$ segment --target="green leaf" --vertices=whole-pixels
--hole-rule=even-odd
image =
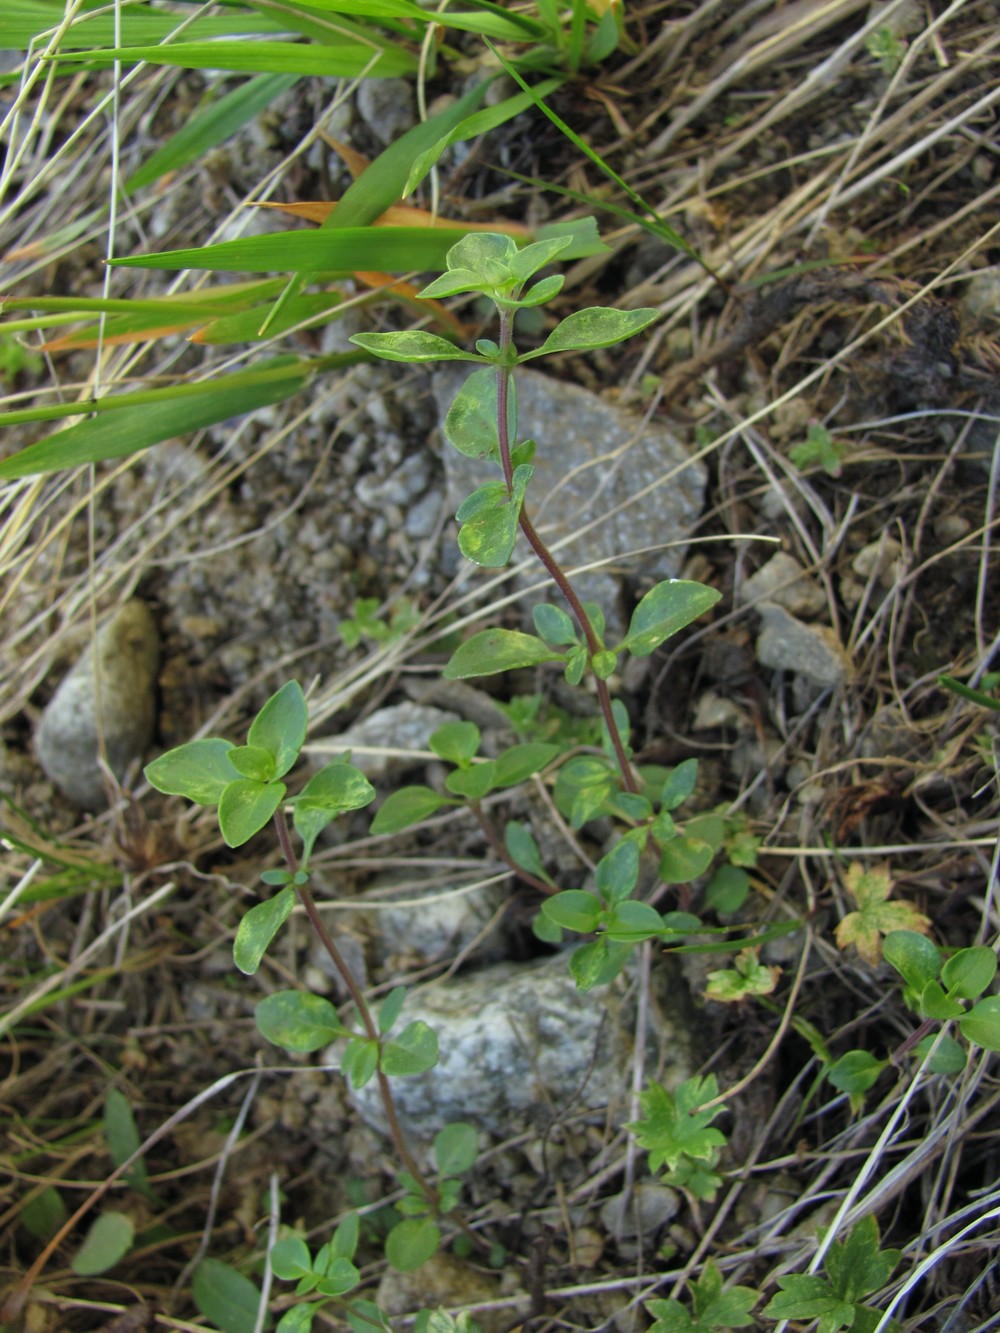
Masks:
[[[688,883],[705,873],[711,863],[714,853],[711,845],[701,839],[687,836],[679,836],[665,844],[662,850],[659,868],[659,876],[665,883],[672,884]]]
[[[353,1333],[395,1333],[385,1316],[375,1303],[364,1299],[353,1299],[345,1310],[344,1315]]]
[[[606,927],[608,938],[622,943],[636,943],[651,938],[655,938],[663,933],[663,921],[659,913],[648,903],[628,899],[615,906],[609,917]]]
[[[563,236],[537,241],[518,250],[511,262],[511,271],[519,281],[525,282],[544,267],[553,262],[571,246],[572,238]],[[538,96],[540,91],[536,87],[535,91]]]
[[[847,1052],[832,1064],[826,1072],[826,1077],[833,1087],[854,1097],[862,1095],[874,1085],[887,1065],[887,1061],[880,1061],[868,1052],[860,1049]]]
[[[434,1030],[422,1020],[415,1020],[406,1026],[395,1039],[386,1043],[382,1050],[379,1065],[383,1073],[389,1076],[408,1076],[421,1074],[434,1067],[438,1060],[438,1042]]]
[[[541,906],[542,914],[549,920],[563,928],[581,933],[589,933],[597,929],[600,919],[602,909],[600,901],[594,894],[580,890],[566,890],[546,899]]]
[[[554,651],[537,637],[518,631],[493,628],[479,632],[459,646],[442,673],[444,679],[464,679],[493,674],[563,659],[563,654]]]
[[[382,359],[398,362],[417,363],[455,360],[481,363],[485,360],[482,356],[464,351],[448,340],[440,336],[422,331],[401,331],[385,333],[364,333],[352,335],[349,341],[371,352]]]
[[[305,1241],[300,1236],[291,1236],[278,1241],[270,1249],[268,1253],[272,1270],[279,1279],[289,1281],[297,1281],[301,1278],[313,1274],[312,1257]]]
[[[499,445],[497,411],[498,403],[498,374],[496,370],[484,368],[471,372],[456,396],[445,418],[444,431],[447,440],[460,454],[475,459],[491,457],[499,464]],[[516,438],[517,415],[515,382],[513,377],[508,377],[508,409],[509,439]]]
[[[341,1058],[341,1071],[355,1090],[362,1088],[370,1081],[378,1068],[379,1056],[379,1046],[376,1040],[356,1036],[347,1046]]]
[[[435,1137],[433,1147],[435,1161],[439,1175],[443,1177],[463,1175],[474,1167],[478,1154],[478,1133],[472,1126],[459,1121],[445,1126]]]
[[[86,1235],[70,1262],[71,1270],[79,1276],[89,1276],[103,1273],[114,1267],[131,1249],[134,1237],[134,1224],[128,1216],[120,1212],[106,1211],[99,1215],[91,1224]]]
[[[219,40],[208,42],[179,41],[157,46],[138,46],[73,52],[59,51],[59,61],[85,61],[98,67],[119,61],[127,66],[143,62],[154,65],[176,66],[186,69],[205,69],[318,76],[329,78],[356,78],[360,76],[396,77],[417,72],[417,58],[401,47],[383,47],[378,51],[374,40],[367,45],[341,40],[336,45],[308,44],[274,41],[234,41]],[[373,68],[372,59],[377,53],[379,62]]]
[[[231,1267],[215,1259],[204,1259],[195,1270],[192,1285],[192,1293],[199,1312],[223,1333],[255,1333],[262,1297],[254,1283]]]
[[[440,1244],[441,1234],[437,1226],[427,1218],[419,1219],[407,1219],[399,1223],[390,1231],[385,1243],[385,1254],[390,1266],[400,1272],[411,1272],[418,1268],[435,1254]]]
[[[714,1333],[718,1329],[744,1327],[754,1323],[750,1311],[760,1298],[760,1292],[745,1286],[735,1286],[723,1291],[721,1273],[713,1260],[707,1260],[701,1280],[694,1283],[692,1290],[695,1318],[693,1319],[679,1302],[654,1300],[646,1303],[646,1308],[656,1321],[649,1333]]]
[[[988,996],[977,1003],[959,1019],[959,1026],[966,1039],[990,1051],[1000,1051],[1000,996]]]
[[[512,745],[502,752],[495,762],[493,785],[498,788],[504,788],[519,784],[545,768],[560,752],[560,747],[554,744],[536,742]]]
[[[303,691],[297,681],[288,682],[267,700],[252,724],[248,734],[248,745],[262,748],[273,756],[276,767],[275,777],[283,777],[295,763],[305,739],[308,719],[308,711]]]
[[[633,838],[622,838],[615,845],[597,864],[595,879],[597,891],[606,903],[615,903],[629,896],[634,890],[638,881],[640,857],[638,845]],[[657,913],[657,925],[662,924]]]
[[[938,678],[939,684],[953,693],[965,699],[978,705],[994,711],[1000,711],[1000,699],[968,686],[947,675],[943,675]]]
[[[444,724],[432,734],[429,741],[430,749],[440,758],[447,762],[461,766],[467,766],[476,754],[479,748],[481,736],[480,730],[473,722],[457,721]]]
[[[894,931],[930,932],[930,920],[911,904],[904,901],[887,901],[893,884],[888,866],[882,865],[867,869],[855,862],[847,869],[846,888],[857,904],[857,910],[846,915],[836,926],[835,936],[838,947],[843,950],[854,944],[863,960],[875,967],[882,959],[882,936]]]
[[[709,972],[706,981],[706,998],[726,1003],[738,1002],[750,997],[772,994],[782,971],[780,967],[761,964],[759,960],[759,950],[749,947],[739,951],[733,968]]]
[[[826,1333],[835,1333],[839,1330],[852,1327],[855,1317],[855,1305],[836,1296],[829,1281],[818,1275],[788,1275],[777,1278],[781,1291],[775,1295],[761,1313],[771,1319],[820,1320],[820,1328]]]
[[[937,978],[941,965],[941,957],[935,945],[923,935],[910,930],[895,930],[886,935],[883,947],[885,960],[890,963],[914,992],[919,995],[927,984]]]
[[[285,797],[286,787],[282,782],[263,783],[247,779],[239,779],[228,784],[222,794],[219,804],[218,816],[220,829],[227,846],[234,848],[243,845],[269,822]]]
[[[691,758],[683,761],[672,770],[664,782],[660,794],[660,803],[663,810],[671,811],[679,807],[693,793],[697,779],[698,769],[698,759]]]
[[[312,1053],[338,1038],[352,1034],[340,1021],[334,1006],[326,999],[306,991],[288,991],[274,992],[256,1004],[255,1021],[259,1030],[267,1040],[287,1050],[300,1053]]]
[[[169,398],[159,397],[152,401],[147,393],[125,394],[90,405],[99,415],[65,429],[15,453],[0,463],[0,482],[136,454],[149,446],[240,416],[258,408],[280,402],[297,392],[306,382],[309,367],[292,357],[262,364],[256,371],[218,378],[206,385],[180,386],[171,390]]]
[[[68,1219],[68,1209],[59,1192],[53,1187],[49,1186],[41,1190],[38,1194],[24,1202],[20,1209],[19,1220],[34,1238],[45,1241],[51,1239]]]
[[[577,644],[579,636],[575,623],[566,611],[553,605],[544,603],[535,605],[532,609],[532,618],[538,634],[549,643],[558,646]]]
[[[456,770],[449,774],[445,781],[446,789],[454,795],[473,802],[481,801],[494,786],[495,764],[491,760],[466,769]]]
[[[560,352],[596,349],[611,346],[634,336],[660,317],[660,311],[651,308],[625,311],[608,308],[588,308],[573,313],[562,320],[550,334],[540,348],[520,356],[518,361],[523,362],[539,356]]]
[[[518,866],[547,883],[553,883],[544,868],[537,842],[527,826],[517,821],[508,821],[505,830],[505,847]]]
[[[270,782],[278,776],[273,755],[267,750],[257,746],[235,746],[228,751],[227,759],[241,777],[264,783]]]
[[[206,738],[187,743],[168,751],[145,767],[144,775],[153,787],[164,794],[182,795],[197,804],[209,806],[218,804],[224,789],[239,776],[228,759],[228,753],[233,747],[229,741],[219,738]]]
[[[360,1235],[360,1218],[358,1214],[351,1212],[338,1224],[331,1241],[331,1251],[336,1257],[354,1259]]]
[[[962,1072],[967,1062],[966,1051],[958,1042],[949,1037],[930,1033],[917,1044],[916,1053],[921,1060],[927,1058],[936,1042],[936,1048],[930,1057],[929,1072],[936,1074],[952,1075]]]
[[[406,988],[398,985],[391,990],[379,1008],[377,1024],[379,1033],[383,1035],[387,1034],[395,1024],[401,1012],[406,999]]]
[[[715,590],[693,581],[672,579],[658,583],[640,600],[632,615],[627,635],[617,649],[629,651],[633,656],[642,657],[649,655],[665,641],[702,615],[720,600],[721,594]]]
[[[986,946],[974,946],[959,950],[943,964],[941,971],[941,981],[950,997],[968,1000],[975,999],[983,993],[992,982],[997,973],[997,958],[994,950]]]
[[[579,990],[585,993],[597,986],[609,984],[618,976],[626,964],[632,951],[632,946],[612,941],[603,935],[598,939],[575,950],[569,959],[569,970]]]
[[[894,1249],[879,1251],[879,1229],[875,1217],[869,1214],[855,1225],[844,1242],[832,1242],[826,1258],[825,1268],[836,1293],[848,1300],[857,1302],[885,1285],[899,1261],[902,1252]]]
[[[685,1156],[712,1163],[717,1151],[726,1144],[725,1136],[710,1124],[725,1109],[721,1104],[700,1111],[701,1104],[713,1100],[718,1094],[718,1086],[714,1075],[687,1079],[673,1094],[654,1080],[639,1097],[643,1117],[627,1126],[632,1131],[639,1146],[648,1152],[650,1169],[655,1172],[665,1166],[674,1170]]]
[[[454,806],[458,803],[425,786],[414,785],[390,794],[372,820],[371,831],[373,835],[391,834],[421,822],[432,815],[444,806]]]
[[[118,1089],[110,1088],[105,1098],[104,1117],[104,1128],[112,1161],[116,1168],[120,1166],[139,1149],[141,1140],[131,1108],[126,1098]],[[140,1157],[125,1176],[131,1187],[151,1200],[152,1194],[147,1181],[146,1162]]]
[[[618,668],[617,653],[610,650],[603,650],[594,654],[591,659],[591,667],[596,677],[600,680],[608,680]]]
[[[948,996],[938,981],[930,981],[925,986],[919,997],[918,1006],[922,1016],[942,1021],[963,1017],[964,1011],[962,1004]]]
[[[234,942],[233,955],[235,964],[240,971],[248,975],[255,974],[265,953],[271,942],[292,911],[296,897],[294,888],[287,887],[270,900],[257,904],[245,913],[239,924]]]
[[[314,1317],[320,1307],[320,1302],[311,1302],[296,1305],[289,1308],[282,1316],[276,1328],[276,1333],[311,1333]]]
[[[514,470],[510,492],[503,480],[488,483],[480,487],[462,503],[456,514],[457,520],[462,524],[458,539],[459,548],[468,559],[486,568],[500,568],[509,560],[517,538],[519,517],[526,489],[534,470],[531,465],[523,464]]]
[[[364,808],[375,798],[375,790],[360,770],[343,759],[338,759],[316,772],[297,797],[292,800],[294,825],[303,840],[303,863],[308,861],[319,833],[335,818],[348,811]]]
[[[750,880],[745,870],[727,864],[719,867],[713,874],[705,890],[705,906],[721,914],[728,914],[736,912],[742,907],[748,896],[750,887]]]

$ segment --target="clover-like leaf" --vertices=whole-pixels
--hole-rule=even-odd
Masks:
[[[849,867],[846,878],[846,888],[858,906],[857,910],[848,914],[836,927],[835,936],[838,947],[844,951],[853,943],[862,958],[872,966],[876,966],[882,957],[883,937],[896,930],[905,930],[926,934],[930,931],[930,920],[911,904],[904,901],[888,901],[893,884],[888,866],[877,866],[867,871],[856,861]]]
[[[737,955],[733,968],[709,972],[707,977],[706,998],[726,1003],[733,1003],[753,996],[768,995],[775,989],[782,970],[779,966],[770,966],[759,963],[759,949],[746,948]]]
[[[726,1143],[725,1136],[710,1123],[722,1113],[724,1106],[716,1105],[704,1110],[698,1109],[705,1103],[714,1100],[718,1093],[717,1080],[714,1075],[696,1076],[682,1083],[674,1094],[655,1081],[639,1096],[643,1117],[629,1125],[639,1146],[648,1151],[651,1170],[656,1171],[665,1166],[672,1170],[687,1156],[696,1160],[713,1161],[716,1153]]]

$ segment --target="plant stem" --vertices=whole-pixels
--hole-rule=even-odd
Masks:
[[[525,883],[547,896],[555,895],[559,890],[521,867],[511,856],[493,824],[478,801],[469,801],[469,807],[488,842],[498,857]]]
[[[350,995],[369,1040],[379,1042],[380,1035],[370,1008],[355,978],[327,929],[317,909],[314,897],[306,884],[299,884],[297,890],[312,927],[332,960]],[[387,1076],[379,1068],[376,1072],[383,1107],[392,1140],[400,1161],[415,1181],[431,1207],[437,1209],[439,1198],[437,1190],[426,1178],[410,1150],[400,1123]],[[294,875],[299,870],[283,808],[279,807],[274,816],[278,837],[288,870]]]
[[[582,631],[591,657],[600,651],[602,647],[589,616],[557,560],[536,531],[522,502],[519,517],[519,526],[539,560],[562,594]],[[497,372],[497,416],[500,459],[508,491],[513,489],[513,473],[508,411],[508,399],[512,367],[506,363],[512,344],[513,313],[499,307],[499,346],[502,360]],[[633,793],[639,792],[639,785],[628,758],[613,711],[610,693],[605,680],[595,676],[597,695],[603,718],[615,755],[625,789]]]

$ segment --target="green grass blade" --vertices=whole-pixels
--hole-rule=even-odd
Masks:
[[[0,464],[0,482],[130,455],[155,444],[244,414],[249,411],[281,401],[302,387],[307,377],[307,364],[290,358],[282,363],[273,363],[258,370],[210,383],[206,392],[193,396],[162,397],[151,405],[148,394],[124,395],[110,401],[117,403],[116,409],[71,427],[22,450]]]
[[[85,63],[100,67],[119,61],[130,66],[141,62],[157,65],[303,76],[307,75],[337,78],[355,78],[365,73],[379,77],[395,77],[417,72],[418,57],[400,48],[348,41],[336,46],[269,41],[220,41],[209,42],[179,42],[153,46],[139,46],[69,52],[61,51],[52,60]],[[371,67],[375,55],[378,63]]]
[[[57,28],[66,16],[63,2],[49,3],[44,0],[3,0],[3,13],[0,25],[0,49],[23,50],[42,33]],[[186,40],[288,33],[289,26],[279,20],[244,14],[230,14],[225,16],[195,18],[184,30]],[[149,45],[168,40],[177,30],[183,15],[154,10],[147,6],[126,6],[122,10],[122,39],[129,45]],[[115,38],[115,21],[112,13],[106,10],[99,14],[83,14],[69,28],[61,40],[61,49],[113,45]]]
[[[467,140],[490,131],[505,123],[531,106],[536,97],[543,97],[561,87],[565,80],[558,78],[550,78],[540,85],[533,96],[523,92],[512,96],[494,106],[475,111],[461,120],[454,128],[413,159],[403,192],[403,197],[409,196],[437,162],[445,150],[456,142]]]
[[[528,85],[514,66],[486,39],[487,44],[508,73],[550,121],[586,156],[610,179],[614,182],[640,211],[635,220],[646,229],[651,231],[672,246],[687,254],[709,273],[715,276],[713,272],[696,251],[677,231],[661,220],[655,210],[604,161],[599,154],[581,139],[579,135],[544,102],[539,94]]]
[[[452,106],[410,129],[389,146],[350,186],[320,229],[320,236],[357,228],[369,228],[386,209],[401,200],[413,158],[450,132],[462,119],[476,109],[486,93],[490,80],[484,80]],[[299,293],[309,279],[323,264],[319,263],[298,272],[278,299],[270,316],[261,326],[260,335],[265,335],[287,301]],[[381,262],[352,266],[360,270],[391,271],[391,265]],[[422,267],[419,261],[410,262],[408,252],[402,259],[400,272]],[[443,256],[428,267],[443,267]],[[379,232],[391,230],[380,227]]]
[[[463,227],[369,227],[357,226],[334,231],[322,228],[249,237],[193,248],[128,257],[109,261],[118,266],[175,270],[194,269],[235,272],[285,271],[304,274],[337,272],[347,274],[358,271],[401,272],[444,268],[447,250],[468,232]]]
[[[265,74],[249,80],[192,116],[183,128],[154,153],[125,183],[125,188],[131,191],[143,188],[169,172],[176,171],[227,139],[271,104],[275,99],[294,85],[297,76],[287,74]]]

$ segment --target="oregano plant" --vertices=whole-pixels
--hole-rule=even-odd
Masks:
[[[570,687],[586,687],[596,699],[600,744],[580,751],[571,735],[531,736],[484,756],[480,731],[472,722],[451,722],[433,733],[430,748],[448,769],[441,789],[415,784],[385,798],[370,828],[387,835],[419,823],[445,808],[465,809],[477,820],[491,848],[542,900],[534,928],[541,939],[557,943],[566,931],[584,936],[568,963],[581,991],[614,979],[637,944],[652,939],[669,948],[752,949],[769,936],[732,942],[730,928],[706,926],[683,899],[666,912],[657,905],[665,892],[682,894],[722,856],[705,897],[710,909],[732,909],[745,899],[757,845],[740,822],[721,811],[684,815],[682,809],[695,793],[698,763],[689,759],[670,769],[634,763],[627,711],[610,689],[626,657],[646,657],[714,606],[721,594],[690,579],[661,580],[640,599],[623,634],[609,636],[602,608],[582,599],[532,523],[528,501],[537,451],[552,444],[519,437],[515,369],[543,356],[611,347],[647,329],[658,311],[591,308],[561,319],[539,346],[519,350],[513,338],[516,315],[553,299],[562,289],[562,276],[543,273],[572,242],[559,236],[519,247],[509,236],[468,235],[448,251],[446,271],[421,292],[428,299],[475,293],[494,303],[498,333],[467,350],[436,334],[418,330],[356,334],[352,341],[373,355],[395,362],[465,361],[473,366],[444,419],[448,444],[482,464],[483,482],[457,507],[458,545],[464,557],[488,569],[504,566],[521,535],[554,585],[556,597],[532,608],[531,629],[488,626],[458,645],[443,671],[445,680],[475,679],[527,667],[559,670]],[[351,1001],[345,1014],[324,997],[296,987],[271,993],[256,1006],[256,1022],[264,1038],[300,1055],[339,1044],[341,1072],[355,1089],[376,1079],[391,1135],[402,1191],[401,1220],[385,1238],[386,1259],[404,1271],[424,1263],[442,1243],[442,1219],[477,1243],[457,1209],[462,1177],[476,1161],[476,1133],[467,1125],[444,1126],[434,1142],[435,1173],[422,1169],[399,1124],[390,1079],[425,1073],[438,1062],[437,1036],[423,1021],[404,1022],[405,988],[396,987],[373,1009],[315,908],[309,868],[318,837],[333,819],[369,805],[376,792],[346,755],[326,765],[292,795],[290,779],[306,735],[309,712],[302,689],[292,680],[264,704],[242,745],[214,736],[169,750],[145,770],[154,788],[215,808],[226,845],[239,847],[272,823],[285,865],[261,876],[270,895],[245,913],[237,929],[233,960],[246,975],[255,973],[298,900],[343,981]],[[656,1169],[698,1198],[712,1198],[720,1181],[714,1170],[726,1138],[711,1124],[722,1108],[698,1109],[718,1096],[715,1078],[689,1080],[673,1095],[654,1083],[642,1097],[643,1119],[631,1126]],[[301,1236],[282,1238],[269,1257],[275,1276],[295,1283],[299,1300],[280,1320],[281,1333],[309,1329],[318,1310],[332,1301],[355,1329],[386,1326],[377,1307],[357,1296],[357,1219],[347,1219],[315,1253]],[[551,783],[556,805],[573,829],[609,817],[617,830],[589,882],[573,888],[555,883],[529,825],[516,819],[495,827],[486,800],[538,776]],[[369,630],[374,607],[358,605],[350,628],[356,639]],[[706,1309],[715,1312],[714,1271],[705,1272]],[[424,1313],[428,1328],[446,1316]]]

